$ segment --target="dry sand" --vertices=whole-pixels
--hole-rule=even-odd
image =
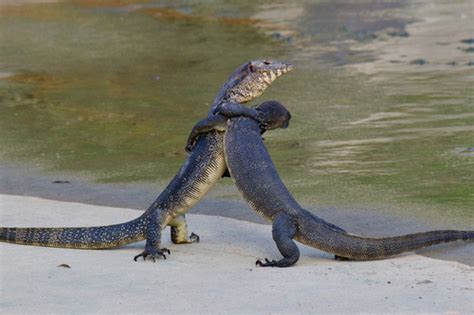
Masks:
[[[188,245],[170,245],[169,232],[165,231],[164,244],[173,252],[166,261],[160,260],[156,263],[131,260],[133,256],[142,250],[143,242],[114,250],[78,250],[47,248],[0,243],[1,263],[1,292],[0,310],[1,314],[20,313],[292,313],[417,312],[470,313],[474,308],[473,268],[459,263],[432,259],[410,253],[391,259],[368,262],[340,262],[333,260],[332,256],[301,245],[302,256],[297,265],[291,268],[255,268],[254,261],[258,258],[279,256],[271,237],[271,226],[212,216],[188,215],[190,228],[201,236],[201,243]],[[61,202],[31,197],[0,195],[1,226],[76,226],[122,222],[137,217],[137,210],[94,206],[68,202]],[[56,267],[61,264],[68,264],[71,268]]]

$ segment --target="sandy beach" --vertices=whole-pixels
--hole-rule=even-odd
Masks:
[[[331,255],[300,245],[302,256],[296,267],[283,269],[254,267],[255,259],[267,257],[278,257],[278,252],[272,240],[270,226],[213,216],[188,215],[190,229],[201,236],[201,243],[189,245],[171,245],[168,230],[164,234],[164,245],[173,251],[166,261],[150,262],[133,262],[132,257],[142,249],[143,243],[132,244],[124,248],[113,250],[73,250],[24,246],[1,243],[1,296],[0,309],[3,314],[22,313],[238,313],[344,313],[364,312],[385,313],[389,312],[408,313],[469,313],[474,309],[472,267],[456,262],[433,259],[410,253],[386,260],[367,262],[337,262]],[[2,226],[82,226],[122,222],[137,217],[137,211],[129,209],[106,207],[20,196],[0,195]],[[57,267],[65,263],[71,268]]]

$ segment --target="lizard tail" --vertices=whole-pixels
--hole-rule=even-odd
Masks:
[[[64,248],[87,249],[105,249],[117,247],[145,239],[146,229],[148,218],[143,215],[129,222],[112,225],[92,227],[80,227],[38,228],[0,227],[0,242],[6,242],[18,244],[39,246]]]
[[[341,257],[357,260],[368,260],[385,258],[409,251],[445,242],[451,242],[459,240],[474,240],[474,231],[442,230],[438,230],[392,237],[378,238],[368,238],[347,233],[335,229],[320,222],[314,222],[311,231],[305,231],[299,234],[297,239],[303,243]]]
[[[442,230],[436,231],[432,231],[420,233],[416,233],[399,236],[383,238],[365,238],[346,234],[346,242],[342,242],[347,246],[340,246],[334,253],[339,256],[357,260],[362,260],[379,259],[392,256],[432,245],[460,240],[474,240],[474,231]]]

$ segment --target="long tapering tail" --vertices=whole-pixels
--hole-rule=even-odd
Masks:
[[[302,223],[296,240],[308,245],[336,255],[342,257],[357,260],[368,260],[385,258],[424,247],[446,242],[451,242],[459,240],[474,240],[474,231],[442,230],[438,230],[404,235],[392,237],[378,238],[371,238],[354,235],[333,228],[333,226],[321,220],[314,220],[314,219]]]
[[[367,238],[346,234],[345,239],[341,244],[343,246],[338,246],[334,252],[336,255],[357,260],[363,260],[378,259],[393,256],[404,252],[411,251],[421,248],[447,242],[451,242],[459,240],[474,240],[474,231],[436,230],[434,231],[416,233],[399,236],[383,238]]]
[[[88,249],[105,249],[117,247],[145,239],[146,229],[148,217],[144,214],[136,219],[123,223],[105,226],[87,227],[71,227],[49,228],[39,228],[35,227],[29,228],[5,227],[0,227],[0,242],[6,242],[18,244],[40,246],[65,248]]]

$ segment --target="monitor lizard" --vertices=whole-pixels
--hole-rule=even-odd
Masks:
[[[272,221],[272,232],[273,238],[283,258],[278,260],[257,260],[256,265],[264,267],[287,267],[296,263],[300,257],[299,250],[294,239],[304,244],[336,255],[337,259],[365,260],[380,259],[439,243],[474,239],[474,231],[441,230],[424,232],[391,237],[379,238],[364,237],[348,233],[343,229],[322,219],[300,206],[285,186],[276,169],[261,138],[261,130],[257,122],[244,116],[229,118],[227,124],[223,127],[219,122],[219,130],[225,129],[224,146],[226,163],[234,182],[251,208],[264,217]],[[188,148],[192,149],[193,137],[199,135],[201,126],[206,126],[202,130],[206,132],[212,129],[212,119],[206,118],[195,126],[188,141]],[[227,117],[235,114],[235,109],[221,106],[217,113]]]
[[[129,222],[105,226],[81,227],[43,228],[38,227],[26,228],[0,227],[0,241],[28,245],[68,248],[87,249],[104,249],[117,247],[146,239],[145,250],[133,259],[150,257],[153,261],[160,256],[166,259],[165,253],[171,253],[167,248],[161,248],[161,232],[167,225],[171,226],[171,236],[172,242],[177,244],[190,243],[199,241],[199,237],[195,233],[188,234],[187,226],[184,214],[206,194],[209,190],[226,171],[223,143],[223,133],[218,131],[212,131],[199,137],[195,144],[194,150],[189,155],[178,173],[163,191],[141,216]],[[209,117],[214,116],[217,110],[224,104],[235,104],[230,106],[246,103],[261,95],[268,86],[278,77],[292,70],[293,65],[275,60],[255,60],[243,64],[235,70],[221,88],[210,108]],[[254,109],[242,110],[242,114],[250,116],[260,121],[260,114]]]

